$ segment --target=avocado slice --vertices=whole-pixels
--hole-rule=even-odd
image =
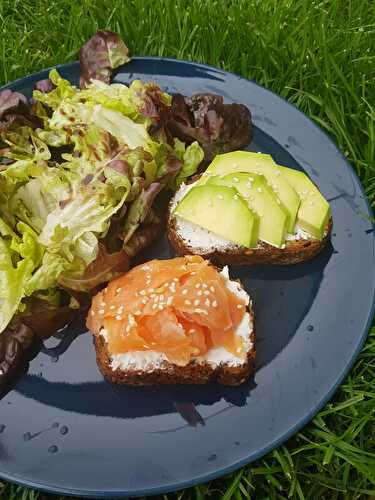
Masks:
[[[178,204],[173,213],[182,218],[198,225],[226,239],[246,247],[255,247],[258,241],[258,235],[259,221],[257,215],[249,209],[248,204],[240,195],[236,189],[222,186],[204,185],[191,188]]]
[[[263,175],[242,173],[241,172],[224,176],[214,176],[209,178],[206,185],[217,185],[233,187],[240,193],[247,202],[249,206],[259,217],[259,239],[279,248],[284,246],[287,229],[288,214],[273,190],[269,187],[265,178]]]
[[[327,202],[318,189],[305,173],[286,167],[279,166],[283,177],[290,183],[301,198],[301,203],[297,215],[297,222],[301,228],[319,240],[323,239],[331,212],[329,203]]]
[[[236,151],[234,152],[217,155],[213,161],[202,175],[199,184],[204,184],[211,175],[225,175],[229,173],[239,172],[243,172],[263,174],[269,184],[279,198],[282,204],[288,213],[287,230],[291,233],[295,233],[295,225],[300,199],[297,193],[289,183],[285,177],[281,176],[280,170],[270,155],[243,151]]]

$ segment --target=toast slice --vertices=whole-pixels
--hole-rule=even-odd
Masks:
[[[173,215],[173,210],[184,194],[186,186],[182,185],[170,202],[167,218],[167,235],[171,244],[178,255],[197,254],[220,266],[227,265],[258,265],[262,264],[277,265],[290,265],[310,260],[322,251],[329,241],[333,223],[332,216],[329,220],[326,232],[322,240],[315,239],[299,228],[295,235],[288,235],[284,248],[277,248],[260,240],[255,248],[247,248],[228,241],[207,230]]]
[[[225,279],[228,290],[239,298],[245,306],[246,310],[234,334],[242,339],[243,353],[235,354],[220,346],[211,346],[205,354],[191,358],[188,364],[181,366],[170,361],[164,353],[147,350],[141,351],[129,351],[113,355],[108,350],[108,335],[103,326],[98,330],[93,329],[97,363],[102,374],[109,381],[116,384],[124,384],[134,386],[165,384],[204,384],[212,381],[216,381],[224,385],[235,386],[245,382],[254,371],[255,345],[254,312],[251,299],[239,281],[230,279],[227,267],[219,272]],[[197,288],[197,293],[210,294],[208,290],[201,292]],[[101,302],[102,307],[106,302]]]
[[[129,366],[128,368],[117,367],[114,369],[113,361],[107,350],[105,338],[101,335],[93,337],[96,351],[96,360],[101,373],[110,383],[138,386],[165,384],[204,384],[215,381],[221,384],[229,386],[236,386],[246,381],[254,371],[255,347],[255,340],[254,317],[253,312],[249,310],[250,313],[249,346],[246,357],[241,364],[222,363],[215,365],[205,362],[193,360],[186,366],[179,366],[165,360],[151,364],[145,369],[141,369]]]

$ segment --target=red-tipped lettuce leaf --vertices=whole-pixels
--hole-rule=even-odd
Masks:
[[[125,272],[129,269],[129,257],[125,251],[121,250],[114,253],[108,253],[105,246],[103,244],[99,244],[99,252],[97,257],[86,269],[83,275],[76,277],[62,276],[59,280],[60,285],[68,289],[69,289],[81,292],[89,292],[95,289],[100,285],[105,283],[113,279],[118,275]]]
[[[32,114],[32,111],[27,99],[23,94],[6,89],[0,92],[0,132],[5,130],[14,124],[28,126],[32,128],[37,128],[42,126],[42,120],[38,117]]]
[[[80,88],[86,88],[89,83],[94,79],[102,81],[106,83],[110,83],[111,76],[114,69],[130,60],[128,49],[120,37],[115,33],[108,31],[99,31],[81,47],[79,55],[81,75],[80,78]]]
[[[169,118],[166,126],[170,134],[189,144],[196,140],[204,150],[206,163],[211,161],[215,155],[239,149],[248,145],[252,139],[252,126],[250,110],[244,104],[224,104],[222,96],[209,93],[205,94],[195,94],[190,99],[176,93],[172,99],[172,105]]]

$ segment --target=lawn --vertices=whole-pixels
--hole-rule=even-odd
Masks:
[[[0,0],[0,85],[45,67],[75,59],[80,45],[98,29],[110,29],[121,34],[133,54],[176,57],[218,66],[256,81],[278,93],[307,114],[328,133],[345,154],[363,182],[370,200],[374,204],[375,192],[375,1],[368,0],[173,0]],[[351,499],[375,497],[375,329],[374,327],[354,368],[330,403],[317,415],[313,421],[287,443],[258,461],[231,475],[205,485],[162,497],[168,499],[286,499]],[[0,482],[0,499],[43,499],[56,498]]]

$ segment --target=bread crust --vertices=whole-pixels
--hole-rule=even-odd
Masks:
[[[329,241],[333,225],[332,216],[329,220],[325,237],[321,240],[314,239],[308,240],[303,239],[292,241],[286,241],[285,248],[277,248],[264,242],[260,242],[256,248],[235,247],[227,250],[218,250],[202,253],[201,250],[193,247],[180,235],[176,229],[176,218],[171,215],[172,200],[169,207],[167,218],[167,235],[171,244],[178,255],[196,254],[208,259],[213,263],[220,266],[227,265],[259,265],[263,264],[276,265],[290,265],[308,261],[312,259],[322,251]]]
[[[252,345],[243,364],[239,366],[231,366],[227,364],[221,364],[216,367],[213,367],[207,363],[198,363],[191,361],[187,366],[178,366],[172,363],[165,361],[162,367],[149,371],[129,369],[125,370],[118,368],[114,371],[111,367],[111,363],[110,356],[107,349],[106,342],[102,336],[94,336],[97,364],[103,376],[110,382],[116,384],[123,384],[133,386],[139,386],[165,384],[205,384],[209,382],[216,381],[221,384],[229,386],[236,386],[246,381],[254,371],[255,347],[255,338],[254,315],[252,310],[249,310],[253,326],[253,329],[250,335]]]

